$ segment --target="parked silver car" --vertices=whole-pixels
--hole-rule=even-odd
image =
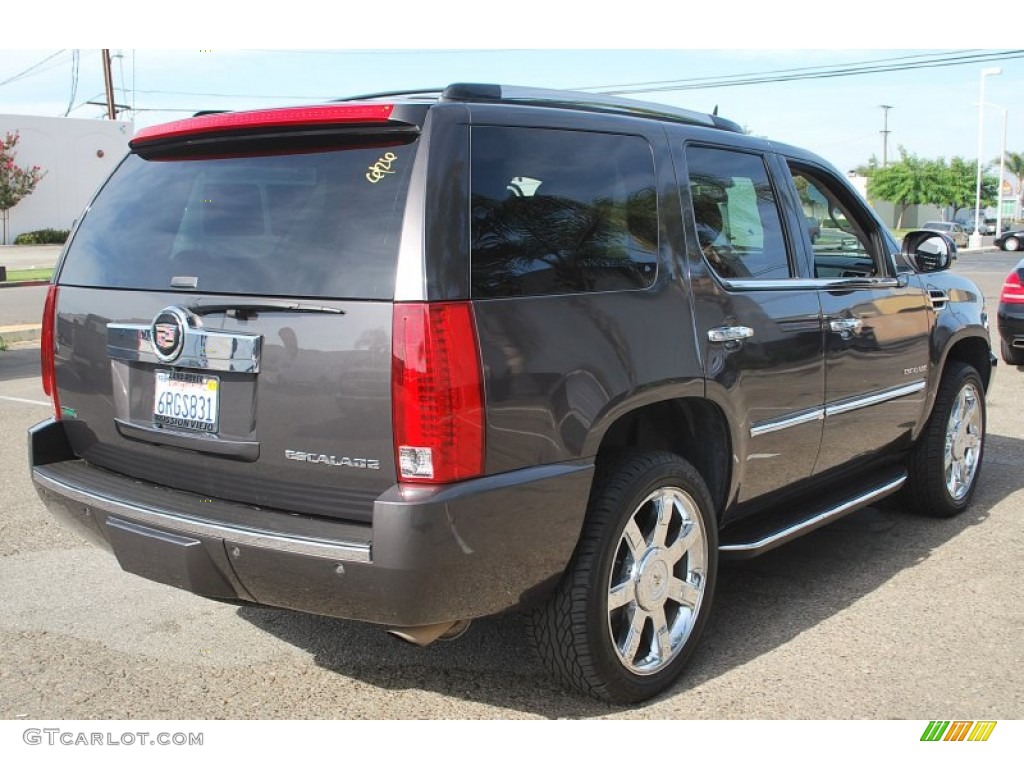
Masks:
[[[958,248],[968,246],[968,236],[967,232],[962,225],[954,222],[928,222],[922,225],[921,229],[940,232],[950,237],[954,242]]]

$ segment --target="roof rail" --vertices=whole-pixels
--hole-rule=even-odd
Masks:
[[[658,120],[706,126],[744,134],[743,128],[733,121],[718,116],[666,105],[616,97],[605,94],[489,84],[465,83],[456,83],[450,85],[441,92],[439,101],[517,103],[544,106],[552,106],[587,111],[643,116]]]

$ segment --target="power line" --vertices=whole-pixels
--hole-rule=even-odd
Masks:
[[[594,90],[611,95],[628,95],[776,83],[866,75],[965,65],[991,61],[1024,58],[1024,49],[994,51],[979,49],[953,50],[865,60],[835,65],[821,65],[780,69],[721,76],[706,76],[674,80],[648,81],[600,86],[580,86],[577,90]],[[326,96],[249,94],[136,89],[135,94],[205,97],[227,99],[278,100],[330,100],[337,94]],[[420,52],[370,51],[330,51],[274,50],[266,52],[307,55],[319,53],[345,55],[354,53],[391,54]],[[150,108],[137,108],[135,111],[194,111],[196,110]],[[480,53],[469,51],[461,51],[465,53]]]
[[[656,86],[717,80],[732,78],[759,77],[769,75],[780,75],[794,73],[827,71],[839,67],[848,67],[863,66],[905,61],[924,58],[932,58],[940,56],[972,54],[980,49],[969,49],[965,50],[954,50],[868,60],[831,65],[816,65],[741,73],[725,76],[713,76],[679,79],[610,84],[597,86],[582,86],[575,90],[597,90],[617,88],[630,88],[644,86]]]
[[[80,53],[78,49],[74,49],[72,53],[72,75],[71,90],[67,108],[64,114],[66,118],[69,114],[73,105],[77,91],[79,75],[79,67]]]
[[[600,91],[607,95],[622,95],[717,88],[798,81],[906,71],[920,69],[937,68],[1011,59],[1024,58],[1024,50],[1010,50],[994,53],[939,58],[926,62],[871,66],[852,66],[842,65],[838,68],[821,68],[817,71],[795,71],[790,74],[775,76],[768,74],[754,74],[713,78],[693,78],[675,81],[675,84],[655,87],[628,86]]]
[[[0,86],[6,85],[24,77],[56,57],[65,52],[66,49],[60,49],[55,53],[48,56],[41,61],[37,63],[17,74],[1,82],[0,81]]]

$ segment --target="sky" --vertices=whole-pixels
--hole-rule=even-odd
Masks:
[[[124,45],[112,49],[115,102],[134,108],[120,114],[138,129],[208,109],[248,109],[317,102],[365,93],[472,81],[600,91],[630,91],[630,97],[708,112],[715,109],[753,133],[814,151],[844,171],[883,157],[883,127],[888,127],[888,159],[898,158],[899,147],[924,158],[978,157],[981,70],[1000,66],[1002,74],[986,78],[982,157],[986,161],[999,157],[1006,111],[1006,149],[1024,152],[1024,53],[1006,25],[986,25],[984,33],[928,29],[909,10],[903,18],[876,0],[857,3],[858,13],[825,18],[821,4],[775,3],[772,19],[752,11],[724,21],[713,7],[696,13],[683,4],[647,0],[642,11],[605,20],[590,6],[589,18],[534,0],[502,5],[460,4],[450,0],[377,11],[370,7],[329,17],[304,15],[303,0],[298,0],[268,23],[255,11],[246,23],[184,1],[156,26],[124,17],[62,18],[51,36],[52,48],[0,49],[0,112],[102,120],[104,92],[100,49],[83,46]],[[893,70],[804,80],[803,75],[866,67]],[[741,75],[760,75],[761,83],[734,84]],[[1002,0],[985,6],[998,18]],[[1021,13],[1007,2],[1007,19]],[[907,41],[929,47],[905,48]],[[927,66],[942,59],[950,66]],[[764,45],[795,44],[785,49]]]

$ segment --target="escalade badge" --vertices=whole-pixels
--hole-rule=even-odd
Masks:
[[[188,325],[188,317],[182,309],[175,307],[168,307],[156,315],[151,327],[151,341],[155,355],[163,362],[171,362],[178,358],[184,347],[185,330]]]

